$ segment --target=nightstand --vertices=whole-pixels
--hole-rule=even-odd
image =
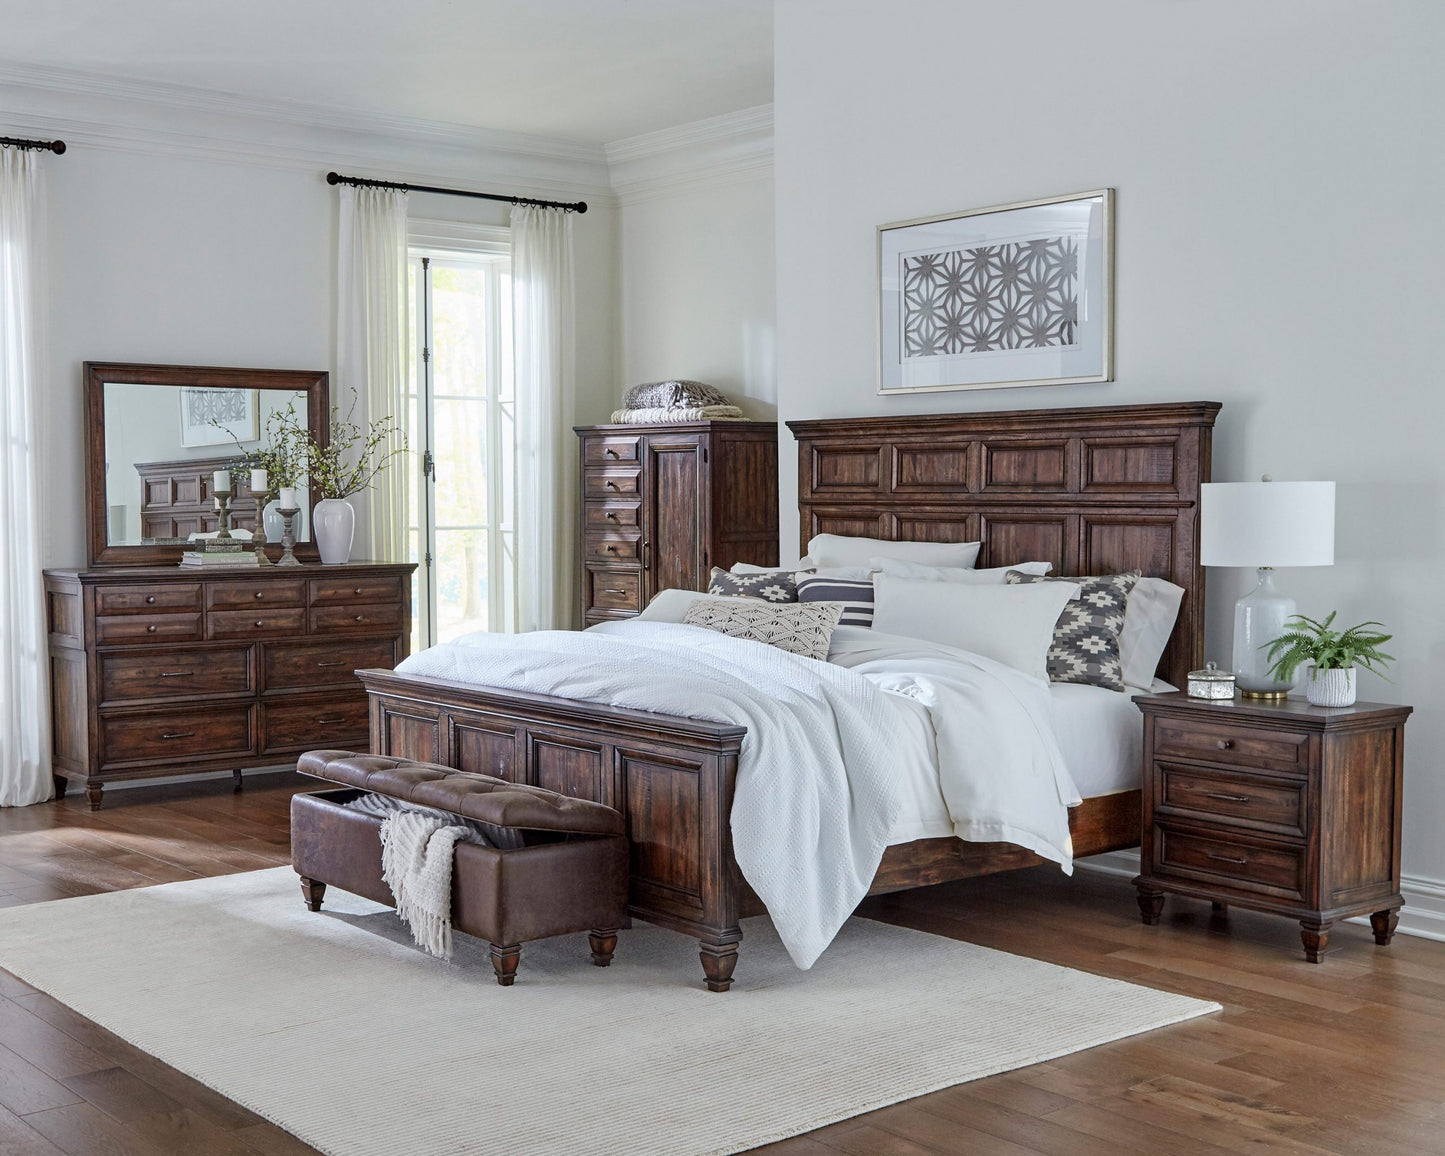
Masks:
[[[1377,945],[1390,943],[1401,907],[1400,874],[1403,732],[1411,707],[1368,703],[1337,709],[1313,707],[1301,699],[1257,705],[1241,700],[1204,700],[1173,693],[1134,697],[1144,716],[1141,873],[1135,880],[1143,923],[1157,924],[1167,892],[1279,914],[1300,920],[1306,959],[1320,963],[1336,920],[1369,914]]]

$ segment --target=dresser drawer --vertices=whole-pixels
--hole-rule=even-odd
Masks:
[[[207,616],[208,638],[215,640],[246,638],[258,639],[303,634],[305,629],[306,610],[299,608],[212,611]]]
[[[108,616],[96,618],[96,640],[99,645],[109,645],[151,642],[180,642],[199,641],[202,636],[202,616],[198,613],[169,613],[148,615]]]
[[[583,459],[586,464],[609,464],[615,462],[633,462],[638,461],[640,438],[635,436],[601,437],[587,438],[584,442]]]
[[[587,560],[602,561],[637,562],[640,558],[640,539],[635,536],[586,534],[584,555]]]
[[[638,494],[640,473],[638,469],[629,469],[589,468],[584,471],[584,492],[588,497],[601,498]]]
[[[104,654],[99,658],[101,701],[105,703],[150,698],[190,697],[209,694],[250,693],[254,690],[250,647],[195,650],[161,654],[134,651]]]
[[[402,627],[405,610],[399,604],[313,607],[310,612],[311,620],[311,631],[312,635],[346,631],[374,631],[383,629],[394,630]]]
[[[640,508],[637,504],[607,504],[588,502],[584,512],[584,520],[587,530],[604,531],[620,528],[638,528]]]
[[[1158,756],[1192,759],[1240,767],[1278,770],[1303,774],[1307,772],[1309,735],[1305,733],[1225,724],[1213,721],[1202,723],[1187,720],[1159,717],[1154,724],[1153,751]]]
[[[1305,830],[1305,779],[1274,779],[1223,772],[1213,773],[1194,767],[1156,763],[1155,770],[1160,808],[1170,812],[1192,814],[1276,830],[1284,834],[1303,837]]]
[[[98,615],[143,614],[182,611],[198,611],[202,608],[201,587],[199,583],[167,583],[163,584],[98,587],[95,594],[95,611]]]
[[[361,696],[306,702],[281,702],[265,704],[261,748],[262,754],[332,747],[366,747],[369,732],[367,699]]]
[[[636,570],[596,569],[589,568],[586,572],[586,609],[638,611],[642,611],[642,573]]]
[[[369,668],[391,668],[395,662],[395,642],[391,638],[345,642],[319,642],[272,644],[266,646],[263,664],[265,689],[269,691],[338,685],[357,686],[354,670]]]
[[[222,581],[213,581],[207,584],[206,600],[208,609],[227,609],[257,606],[303,606],[305,602],[305,583],[303,579],[287,580],[243,580],[229,579]]]
[[[210,706],[200,709],[169,708],[138,714],[100,718],[101,757],[105,765],[140,760],[166,762],[185,757],[252,753],[253,748],[252,729],[252,705]]]
[[[402,581],[397,575],[385,576],[318,578],[309,580],[311,606],[400,602],[402,595]]]
[[[1156,825],[1154,874],[1183,876],[1207,882],[1223,882],[1231,886],[1293,900],[1304,900],[1306,849],[1264,843],[1234,832],[1203,833],[1178,829],[1167,825]]]

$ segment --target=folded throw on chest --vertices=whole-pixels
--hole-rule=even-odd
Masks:
[[[450,959],[452,953],[451,892],[454,845],[470,834],[465,827],[447,825],[444,820],[416,812],[399,811],[383,821],[381,829],[383,878],[392,890],[398,914],[409,927],[417,944],[432,955]]]

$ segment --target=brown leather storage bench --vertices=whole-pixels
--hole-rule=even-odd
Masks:
[[[519,832],[524,845],[512,850],[458,841],[455,847],[452,887],[452,928],[488,941],[498,984],[513,984],[523,942],[587,929],[594,965],[610,964],[620,927],[627,926],[628,847],[622,815],[613,808],[534,787],[426,763],[333,750],[303,753],[297,764],[302,773],[345,785],[343,789],[295,795],[291,805],[292,863],[300,877],[304,899],[312,911],[320,911],[327,883],[382,904],[395,905],[382,873],[381,819],[340,805],[370,791]]]

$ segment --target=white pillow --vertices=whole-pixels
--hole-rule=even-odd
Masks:
[[[1042,683],[1048,683],[1047,657],[1053,638],[1055,624],[1067,603],[1080,594],[1078,584],[1058,580],[1024,585],[978,585],[900,578],[880,573],[875,579],[875,607],[873,628],[879,632],[923,639],[961,648],[1008,665]]]
[[[743,562],[737,562],[730,568],[730,572],[736,574],[768,573],[786,571],[795,572],[801,570],[808,570],[814,568],[814,561],[806,555],[795,561],[790,561],[774,566],[760,566]]]
[[[643,611],[634,617],[631,621],[651,621],[675,623],[682,623],[690,606],[699,601],[716,601],[730,604],[757,600],[740,597],[711,595],[689,590],[670,588],[658,592]]]
[[[979,569],[931,566],[894,558],[875,557],[870,560],[871,569],[898,577],[925,580],[964,583],[976,585],[1004,585],[1007,571],[1014,570],[1034,576],[1046,576],[1052,568],[1052,562],[1026,562],[1011,566]]]
[[[974,566],[981,546],[980,542],[958,543],[899,542],[872,538],[819,534],[809,542],[808,555],[820,567],[833,567],[866,565],[874,557],[896,558],[933,566],[970,568]]]
[[[1124,622],[1120,632],[1121,677],[1126,685],[1148,690],[1154,682],[1158,665],[1171,636],[1185,591],[1182,587],[1160,578],[1142,577],[1134,586],[1128,597]]]

